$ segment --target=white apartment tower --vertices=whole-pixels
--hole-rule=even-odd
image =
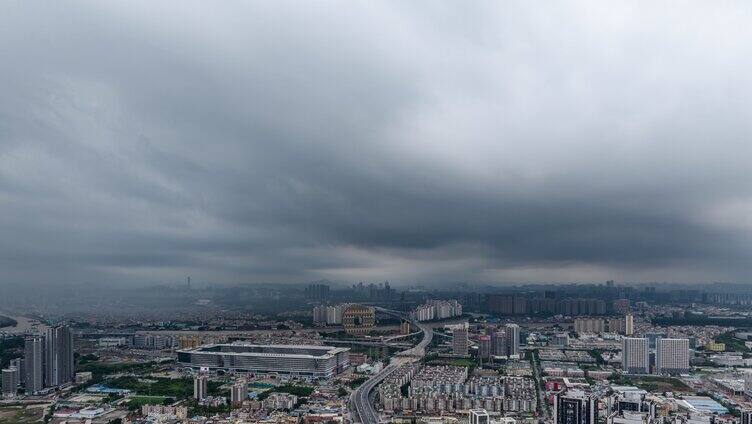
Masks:
[[[194,379],[194,398],[200,401],[207,397],[208,389],[207,376],[203,374],[198,374]]]
[[[689,339],[658,338],[656,341],[656,359],[655,374],[680,374],[689,371]]]
[[[625,324],[625,335],[629,336],[633,335],[634,331],[634,322],[633,315],[628,313],[629,314],[626,314],[624,318]]]
[[[25,342],[24,353],[25,383],[26,393],[30,395],[40,391],[44,388],[44,338],[36,335],[26,337]]]
[[[650,361],[648,346],[648,340],[645,338],[633,338],[625,337],[622,341],[622,369],[628,374],[648,374]]]

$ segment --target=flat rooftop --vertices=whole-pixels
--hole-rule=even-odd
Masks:
[[[180,350],[180,352],[193,353],[211,353],[226,354],[248,356],[277,356],[296,357],[323,358],[332,356],[349,350],[348,348],[314,345],[267,345],[245,344],[210,344],[191,349]]]

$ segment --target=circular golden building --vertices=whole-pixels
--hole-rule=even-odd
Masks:
[[[343,312],[342,321],[343,326],[348,334],[357,335],[364,335],[369,333],[373,328],[375,324],[375,308],[357,304],[349,305]]]

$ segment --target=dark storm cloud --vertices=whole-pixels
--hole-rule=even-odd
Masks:
[[[94,2],[41,4],[26,2],[6,6],[0,18],[0,213],[2,282],[151,282],[180,280],[189,273],[198,281],[226,282],[385,279],[400,282],[582,280],[748,280],[752,223],[750,117],[752,108],[749,9],[745,3],[689,4],[679,10],[650,3],[569,3],[542,9],[522,2],[468,6],[449,3],[155,3],[106,4]]]

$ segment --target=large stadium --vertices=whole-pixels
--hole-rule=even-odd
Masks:
[[[267,374],[280,374],[321,378],[329,378],[345,370],[349,365],[349,349],[329,346],[303,345],[262,345],[240,344],[211,344],[192,349],[178,350],[178,361],[182,364],[193,367],[207,367],[211,369],[217,369],[246,371]]]

